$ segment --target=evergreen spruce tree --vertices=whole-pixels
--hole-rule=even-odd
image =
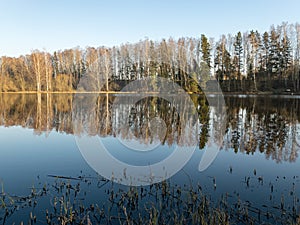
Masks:
[[[241,32],[238,32],[235,38],[234,47],[234,52],[236,59],[235,58],[235,63],[237,67],[237,73],[238,79],[241,79],[241,69],[243,64],[242,63],[243,48],[242,45],[242,37]]]
[[[275,30],[276,29],[272,28],[269,41],[269,72],[272,74],[278,74],[278,73],[280,70],[280,49],[279,36]]]
[[[262,61],[260,62],[261,66],[263,72],[268,72],[269,68],[269,36],[268,32],[264,32],[263,36],[262,39],[263,37],[262,54]]]
[[[211,52],[211,47],[206,36],[203,33],[201,36],[201,50],[200,50],[202,54],[202,61],[206,63],[209,68],[211,68],[211,55],[210,50]]]
[[[291,53],[292,51],[291,44],[290,40],[287,35],[284,35],[284,36],[281,41],[281,46],[280,51],[281,49],[280,56],[280,65],[281,73],[286,77],[289,68],[292,62],[292,57]]]

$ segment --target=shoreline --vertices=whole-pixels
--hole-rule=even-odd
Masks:
[[[0,94],[142,94],[140,93],[147,94],[156,94],[161,92],[137,92],[133,91],[129,92],[113,91],[96,91],[94,92],[88,91],[39,91],[41,92],[35,91],[18,91],[14,92],[10,91],[11,92],[0,92]],[[280,92],[276,93],[269,91],[267,92],[221,92],[223,93],[215,92],[204,92],[200,93],[190,92],[186,92],[187,94],[194,95],[192,94],[201,95],[213,95],[222,94],[225,96],[240,96],[238,95],[247,96],[272,96],[276,95],[293,96],[300,96],[300,93],[286,92]],[[178,94],[176,93],[167,93],[167,92],[164,94]]]

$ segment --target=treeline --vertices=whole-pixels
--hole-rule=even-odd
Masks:
[[[105,90],[119,90],[122,82],[135,80],[150,76],[162,76],[179,84],[189,91],[198,92],[200,88],[191,81],[195,79],[205,83],[211,79],[219,80],[224,91],[239,91],[248,90],[251,85],[251,91],[262,91],[280,88],[292,87],[293,91],[298,92],[300,88],[300,23],[293,24],[283,23],[278,26],[271,26],[269,31],[264,32],[252,31],[242,33],[222,35],[218,41],[207,37],[203,34],[198,38],[181,38],[177,40],[171,38],[157,42],[147,39],[134,44],[124,44],[118,47],[100,47],[96,48],[88,47],[84,49],[78,48],[57,51],[52,54],[36,50],[30,54],[16,58],[4,56],[0,58],[0,91],[4,92],[27,91],[72,91],[76,90],[81,79],[92,70],[98,71],[98,75],[105,79],[103,86]],[[274,86],[274,80],[281,85]]]

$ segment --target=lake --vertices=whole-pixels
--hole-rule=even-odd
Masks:
[[[217,95],[207,96],[198,95],[182,96],[175,94],[166,96],[125,94],[0,94],[0,183],[1,187],[0,212],[0,224],[58,224],[99,224],[139,224],[151,221],[160,224],[197,224],[204,221],[211,223],[222,220],[237,224],[251,223],[256,224],[266,223],[279,224],[296,223],[299,217],[300,164],[298,155],[300,147],[300,98],[296,96],[265,96],[227,95],[223,98]]]

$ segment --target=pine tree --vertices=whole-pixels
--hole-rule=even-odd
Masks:
[[[220,41],[222,42],[216,47],[216,52],[214,60],[215,67],[217,70],[217,80],[221,80],[226,79],[225,76],[229,77],[231,63],[230,54],[226,49],[224,41]]]

